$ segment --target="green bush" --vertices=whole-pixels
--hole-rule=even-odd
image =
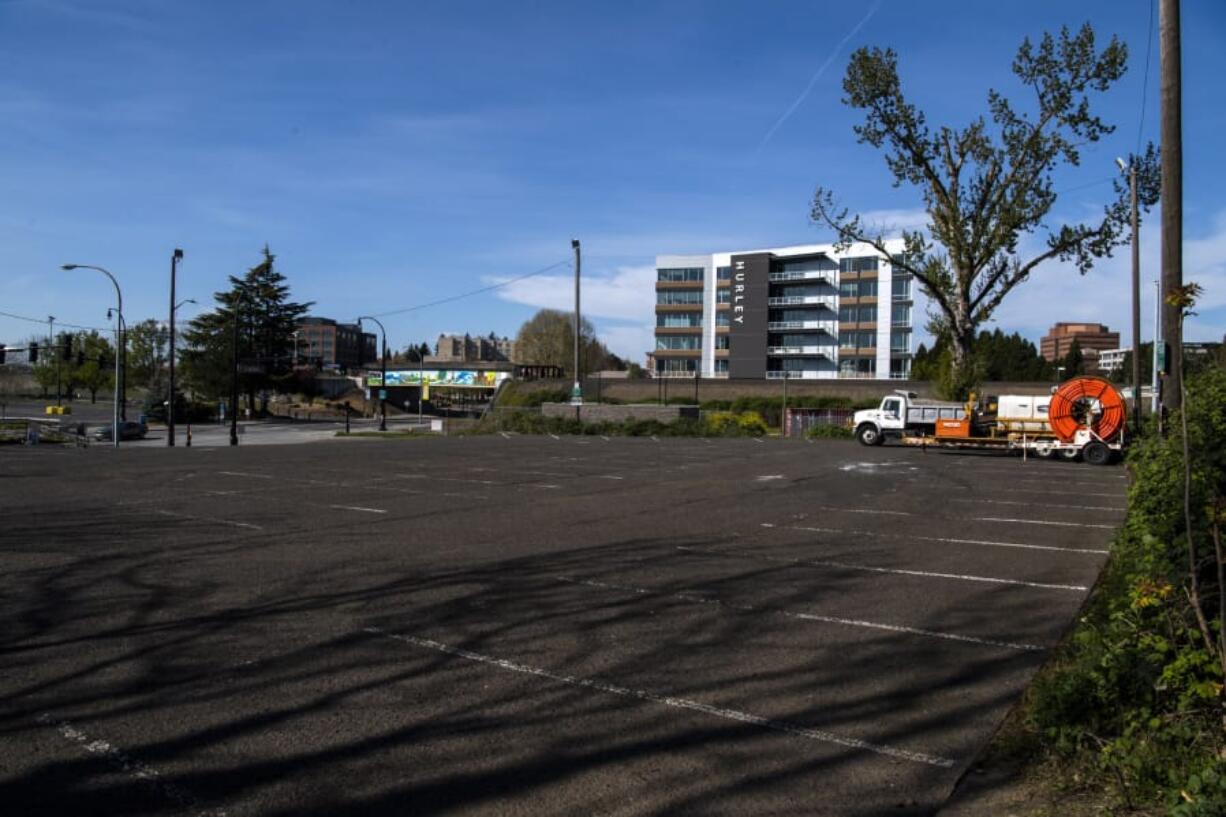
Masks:
[[[852,429],[844,425],[822,424],[811,427],[806,433],[806,437],[812,439],[852,439],[854,436]]]
[[[1221,538],[1226,521],[1226,372],[1215,368],[1188,378],[1186,407],[1192,479],[1190,483],[1191,538],[1200,599],[1200,616],[1191,601],[1192,577],[1189,566],[1189,528],[1184,518],[1182,417],[1172,416],[1166,437],[1158,437],[1154,429],[1127,454],[1133,475],[1127,519],[1114,544],[1111,561],[1077,630],[1031,687],[1026,716],[1050,753],[1097,774],[1101,784],[1126,803],[1164,804],[1170,813],[1191,817],[1226,814],[1226,735],[1223,730],[1222,614],[1219,607],[1217,561],[1212,535]],[[1208,639],[1202,635],[1202,620],[1209,626]]]
[[[735,413],[731,412],[711,412],[701,420],[682,418],[670,423],[664,423],[654,419],[634,419],[618,422],[582,423],[572,417],[547,417],[536,411],[503,411],[491,412],[465,433],[484,434],[503,432],[526,434],[589,435],[648,437],[763,436],[769,430],[762,418],[754,412]]]

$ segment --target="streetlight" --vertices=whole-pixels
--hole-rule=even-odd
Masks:
[[[175,314],[180,304],[176,304],[176,279],[177,265],[185,255],[181,249],[175,248],[172,253],[170,283],[169,354],[169,398],[167,412],[167,445],[172,448],[175,444],[175,429],[174,414],[176,389],[175,382],[175,342],[176,338],[175,323]],[[183,303],[189,302],[196,303],[189,299]]]
[[[95,265],[75,264],[65,264],[60,268],[66,271],[78,269],[90,269],[101,272],[109,278],[114,286],[117,298],[116,345],[113,399],[113,417],[112,434],[114,447],[119,447],[119,418],[120,414],[119,404],[120,353],[123,342],[123,337],[120,330],[123,321],[121,289],[113,274],[104,268]]]
[[[240,289],[234,301],[233,310],[233,328],[231,410],[230,445],[238,446],[237,422],[239,393],[238,384],[239,352],[240,304],[249,303],[247,292]]]
[[[361,331],[362,321],[366,319],[372,320],[380,327],[382,334],[382,343],[380,393],[380,431],[386,431],[386,393],[387,383],[386,378],[387,352],[386,331],[384,326],[378,319],[368,316],[359,316],[357,320],[359,331],[359,348],[362,344]]]
[[[1135,433],[1140,433],[1142,412],[1141,403],[1141,376],[1140,343],[1141,320],[1140,311],[1140,258],[1137,178],[1135,162],[1127,162],[1117,157],[1116,163],[1122,173],[1127,174],[1130,188],[1131,206],[1131,242],[1132,258],[1131,273],[1132,295],[1132,374],[1134,401],[1133,416]]]

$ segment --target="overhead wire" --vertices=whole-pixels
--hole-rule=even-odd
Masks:
[[[56,325],[68,328],[96,331],[113,331],[113,327],[100,327],[80,325],[67,322],[55,321]],[[48,320],[44,318],[42,319],[0,311],[0,316],[40,324],[47,324]]]
[[[385,317],[403,314],[441,305],[506,287],[512,284],[553,270],[565,266],[569,266],[572,262],[566,259],[534,271],[505,280],[498,283],[463,293],[410,307],[387,311],[373,314],[372,317]]]
[[[1145,118],[1148,86],[1148,79],[1150,70],[1154,23],[1154,11],[1156,0],[1151,0],[1150,5],[1149,26],[1148,31],[1144,74],[1143,75],[1140,115],[1137,132],[1136,154],[1140,155]]]

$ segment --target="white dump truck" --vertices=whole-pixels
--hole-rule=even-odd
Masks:
[[[879,445],[891,438],[902,438],[909,435],[935,435],[938,420],[961,420],[967,418],[965,404],[918,399],[914,392],[897,390],[883,398],[880,407],[855,412],[853,422],[856,437],[863,444],[869,446]]]

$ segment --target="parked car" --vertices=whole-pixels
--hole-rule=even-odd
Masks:
[[[119,425],[120,440],[132,440],[144,438],[149,430],[145,422],[127,421],[121,421]],[[100,428],[93,433],[94,440],[112,440],[112,429],[111,424]]]

